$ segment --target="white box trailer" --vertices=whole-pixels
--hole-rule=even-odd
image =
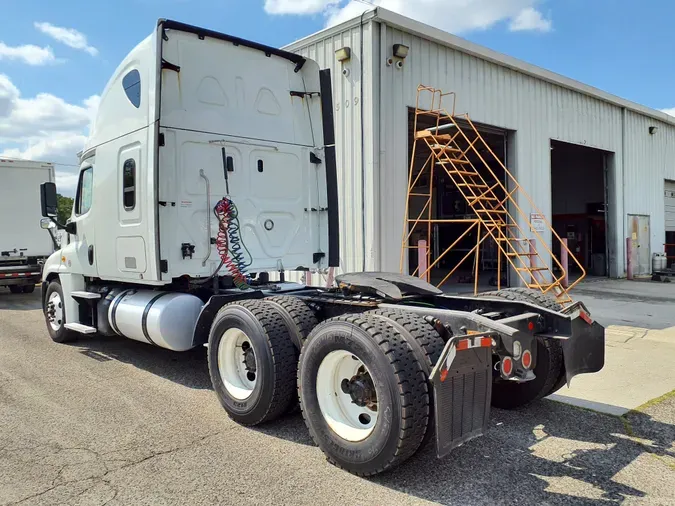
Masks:
[[[50,232],[41,228],[40,223],[42,217],[40,211],[40,184],[46,181],[53,182],[55,177],[53,163],[8,159],[0,159],[0,286],[8,286],[13,293],[32,292],[39,281],[44,262],[54,250],[54,242]]]

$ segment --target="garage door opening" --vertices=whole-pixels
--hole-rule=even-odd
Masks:
[[[552,224],[559,236],[567,239],[570,250],[590,276],[609,277],[609,227],[607,210],[608,192],[608,175],[611,153],[598,149],[551,140],[551,180],[552,202]],[[578,276],[580,271],[577,265],[570,260],[569,265],[571,278]],[[554,243],[552,252],[556,255],[560,256],[560,245]]]
[[[447,291],[460,292],[474,290],[476,267],[478,262],[478,277],[482,290],[497,285],[498,258],[499,250],[493,238],[486,238],[480,245],[479,255],[466,256],[477,244],[478,227],[469,230],[470,224],[463,220],[473,220],[477,217],[458,188],[440,165],[434,168],[432,215],[435,222],[428,229],[424,226],[416,227],[410,238],[409,273],[415,273],[418,267],[418,258],[415,247],[420,240],[430,236],[432,265],[440,258],[430,272],[429,281],[435,285],[443,284],[442,288]],[[492,187],[496,182],[494,175],[506,186],[506,175],[502,167],[489,152],[490,149],[505,166],[507,155],[507,131],[483,125],[475,125],[488,146],[479,146],[476,153],[469,149],[469,142],[462,138],[458,142],[459,149],[467,151],[467,157],[480,173],[487,184]],[[419,180],[415,187],[415,193],[419,198],[410,197],[408,218],[414,220],[421,214],[428,198],[429,181]],[[425,143],[417,143],[413,171],[421,172],[431,153]],[[409,157],[413,156],[415,109],[410,109],[409,114]],[[435,126],[435,118],[418,116],[417,131]],[[502,257],[501,286],[507,286],[506,260]],[[506,197],[504,190],[496,187],[495,194],[500,200]],[[487,162],[494,176],[484,167],[479,155]],[[460,267],[447,279],[448,274],[461,262]],[[461,237],[460,241],[449,251],[444,252]],[[429,174],[425,172],[423,177],[429,178]]]

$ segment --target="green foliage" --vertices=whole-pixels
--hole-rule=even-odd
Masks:
[[[63,224],[70,218],[74,200],[69,197],[65,197],[57,193],[57,218],[58,222]]]

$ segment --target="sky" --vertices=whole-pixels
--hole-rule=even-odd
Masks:
[[[77,152],[82,149],[102,91],[109,77],[126,54],[152,31],[158,18],[169,18],[279,47],[373,8],[362,0],[86,0],[0,0],[0,156],[55,162],[57,166],[57,185],[62,194],[73,195],[77,177]],[[672,0],[486,0],[372,0],[376,4],[496,50],[636,102],[675,115],[675,32],[672,28],[675,6]]]

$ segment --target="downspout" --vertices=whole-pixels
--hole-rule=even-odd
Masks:
[[[627,227],[627,222],[626,218],[627,214],[625,205],[626,205],[626,161],[627,157],[626,140],[626,133],[627,111],[625,107],[622,107],[622,119],[621,142],[622,164],[621,162],[622,178],[622,207],[621,214],[618,218],[622,221],[622,227],[617,227],[617,229],[622,230],[623,234],[619,242],[620,246],[619,251],[623,251],[621,264],[622,266],[624,277],[627,271],[626,266],[626,257],[627,253],[626,249]]]
[[[367,249],[366,244],[366,196],[365,192],[366,188],[366,168],[365,145],[364,118],[364,64],[363,60],[364,50],[364,42],[363,38],[364,34],[363,22],[365,14],[370,11],[365,11],[361,14],[360,23],[360,60],[359,58],[360,72],[359,76],[360,84],[360,94],[359,98],[360,112],[361,155],[361,199],[362,243],[362,271],[365,272],[367,267],[366,254]]]

